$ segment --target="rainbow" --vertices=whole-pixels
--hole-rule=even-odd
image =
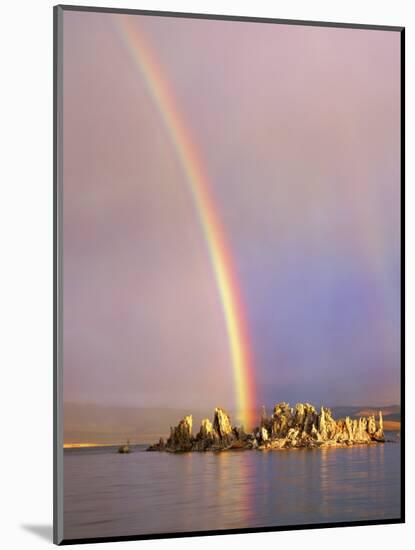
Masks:
[[[239,421],[248,429],[253,428],[255,408],[255,389],[251,355],[243,305],[236,275],[223,228],[220,222],[210,188],[207,175],[203,169],[199,156],[188,130],[184,124],[173,95],[160,68],[136,25],[132,23],[133,16],[112,15],[124,43],[130,54],[135,66],[144,80],[148,91],[160,114],[184,172],[185,178],[196,209],[207,247],[222,306],[229,344],[235,387],[237,413]]]

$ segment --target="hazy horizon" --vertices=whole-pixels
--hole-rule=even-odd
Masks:
[[[66,402],[64,406],[65,413],[64,420],[64,444],[86,443],[103,444],[113,443],[117,444],[129,439],[135,443],[153,443],[161,437],[168,437],[170,426],[176,426],[185,415],[191,414],[193,418],[193,433],[198,432],[202,419],[207,418],[213,420],[214,413],[213,409],[177,407],[163,407],[115,406],[86,403],[72,403]],[[312,403],[318,411],[321,405],[331,408],[335,418],[343,417],[347,415],[358,416],[366,416],[371,409],[375,414],[381,409],[384,415],[384,421],[400,419],[400,404],[396,403],[387,405],[368,403],[334,406],[329,403]],[[233,425],[239,425],[237,410],[227,409]],[[261,408],[255,411],[255,416],[258,425],[261,415]],[[277,402],[271,405],[265,404],[268,414],[272,414],[272,409]],[[294,408],[297,403],[289,403]]]

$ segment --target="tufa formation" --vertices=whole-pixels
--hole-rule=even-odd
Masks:
[[[382,415],[380,411],[378,421],[372,416],[355,419],[348,418],[335,420],[330,409],[322,406],[319,412],[311,405],[299,403],[293,408],[287,403],[283,402],[276,405],[270,417],[263,406],[260,425],[250,433],[246,433],[242,427],[232,426],[229,414],[222,408],[215,408],[213,423],[208,419],[203,419],[199,431],[193,436],[192,415],[185,416],[176,427],[170,427],[170,437],[165,441],[161,437],[159,442],[149,447],[147,451],[185,452],[194,451],[220,451],[242,449],[275,450],[297,448],[343,447],[359,444],[385,443]]]

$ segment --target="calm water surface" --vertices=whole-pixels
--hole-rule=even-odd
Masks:
[[[131,454],[117,454],[116,448],[82,449],[64,450],[64,536],[68,539],[76,538],[222,529],[392,518],[400,517],[400,443],[388,443],[384,445],[340,449],[298,450],[271,452],[249,451],[245,452],[169,454],[144,452],[144,446],[136,446]]]

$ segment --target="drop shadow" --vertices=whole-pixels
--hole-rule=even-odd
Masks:
[[[41,538],[49,542],[53,542],[53,529],[52,525],[44,525],[46,524],[38,525],[29,525],[25,524],[20,526],[21,528],[36,535]]]

